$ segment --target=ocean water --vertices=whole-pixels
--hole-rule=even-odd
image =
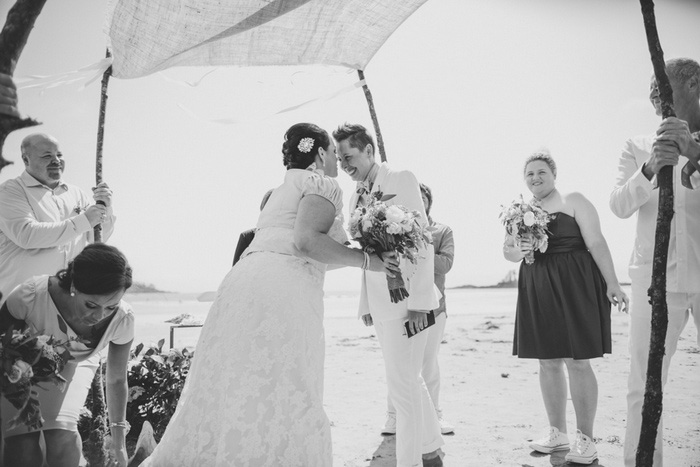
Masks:
[[[164,348],[169,347],[172,324],[166,321],[184,314],[188,314],[203,322],[206,318],[212,302],[197,300],[202,294],[149,293],[145,294],[127,294],[125,299],[132,307],[136,315],[135,344],[142,343],[146,345],[165,339]],[[449,314],[456,317],[464,314],[510,316],[514,317],[517,289],[447,289],[446,294]],[[354,327],[353,322],[357,320],[357,309],[359,292],[327,292],[324,299],[326,325],[330,328],[345,327],[337,321],[347,321],[349,327]],[[201,328],[177,327],[173,329],[173,346],[177,348],[191,347],[195,346]]]

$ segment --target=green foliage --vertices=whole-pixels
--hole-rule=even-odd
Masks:
[[[165,340],[161,339],[157,345],[153,345],[144,350],[144,344],[138,344],[131,352],[127,375],[129,390],[126,417],[132,428],[127,436],[127,447],[135,445],[144,421],[148,421],[152,424],[156,441],[160,440],[175,410],[190,367],[193,352],[187,349],[180,350],[172,349],[164,351],[163,347]],[[83,443],[83,451],[87,457],[99,457],[100,447],[106,433],[95,429],[96,426],[106,426],[106,412],[103,400],[104,395],[93,386],[88,395],[85,406],[81,412],[78,427]],[[105,364],[104,360],[100,368],[103,370]],[[94,394],[98,394],[96,402]]]
[[[160,440],[175,410],[190,367],[193,352],[186,349],[181,350],[173,349],[163,351],[164,339],[161,339],[156,346],[151,346],[140,355],[144,347],[143,343],[138,345],[132,350],[128,373],[129,397],[127,408],[127,419],[132,427],[129,437],[138,437],[143,422],[147,420],[152,424],[156,441]]]

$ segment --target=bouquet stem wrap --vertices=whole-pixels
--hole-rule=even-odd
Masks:
[[[526,264],[530,265],[534,263],[535,259],[534,255],[535,251],[534,249],[528,252],[524,257]],[[535,240],[533,235],[529,234],[523,234],[522,237],[529,240],[534,242]]]
[[[403,300],[410,295],[405,287],[405,283],[402,276],[400,272],[395,272],[395,277],[386,276],[387,283],[390,296],[392,303],[397,303]]]

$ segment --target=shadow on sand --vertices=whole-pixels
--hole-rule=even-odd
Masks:
[[[382,441],[373,454],[368,467],[396,467],[396,436],[383,436]]]
[[[579,466],[583,466],[584,464],[573,463],[569,463],[565,460],[565,456],[568,451],[562,451],[554,452],[550,454],[545,454],[533,451],[529,455],[534,458],[540,459],[544,457],[549,457],[550,463],[551,465],[556,467],[561,466],[569,466],[574,467]],[[591,467],[605,467],[604,464],[600,464],[597,459],[591,464],[587,464]],[[522,467],[535,467],[528,464],[522,464]]]

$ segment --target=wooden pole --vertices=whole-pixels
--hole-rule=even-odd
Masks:
[[[96,184],[99,185],[103,180],[103,153],[104,131],[108,94],[107,94],[109,79],[113,70],[111,66],[104,71],[101,83],[101,97],[98,122],[96,150]],[[94,238],[97,243],[102,242],[102,226],[99,224],[94,227]],[[107,58],[111,57],[111,52],[107,48],[106,53]],[[98,203],[103,204],[100,200]]]
[[[673,166],[664,166],[657,175],[657,183],[659,191],[659,200],[652,271],[652,281],[648,292],[652,305],[651,332],[646,384],[642,413],[642,423],[636,457],[636,467],[652,467],[659,422],[663,411],[662,370],[668,321],[668,310],[666,300],[666,275],[671,223],[674,214],[673,209],[674,198],[673,187]],[[666,67],[656,25],[653,0],[640,0],[648,44],[660,97],[663,118],[675,116],[673,109],[673,92],[666,71]]]
[[[47,0],[17,0],[14,6],[9,10],[6,21],[0,34],[0,72],[11,76],[14,72],[17,62],[35,22]],[[7,137],[12,131],[41,124],[30,118],[20,118],[2,114],[0,118],[0,169],[14,162],[5,160],[2,154],[2,148]]]
[[[383,139],[380,128],[373,101],[372,95],[366,83],[364,74],[363,70],[357,70],[359,78],[365,82],[363,85],[363,89],[366,99],[368,103],[370,113],[373,123],[376,135],[379,154],[382,162],[386,162],[386,156],[385,152]]]

